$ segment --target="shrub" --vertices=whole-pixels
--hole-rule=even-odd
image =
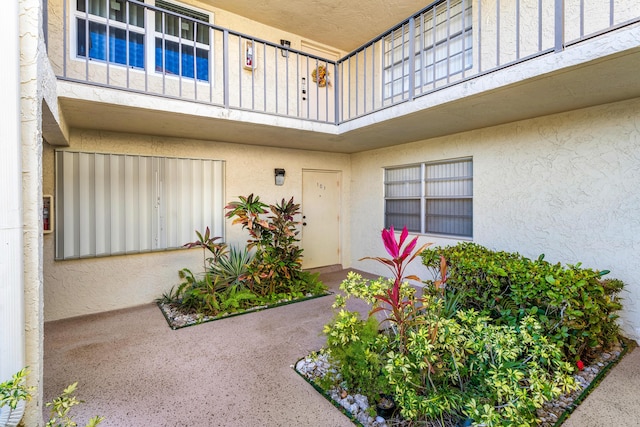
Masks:
[[[247,247],[239,248],[235,246],[231,246],[228,251],[218,257],[216,261],[211,263],[210,272],[219,277],[220,277],[221,281],[230,285],[244,285],[243,281],[248,271],[248,266],[252,263],[253,255]]]
[[[388,344],[388,337],[378,333],[378,321],[371,316],[366,320],[361,320],[358,314],[341,309],[334,317],[331,323],[325,326],[324,330],[327,335],[326,351],[332,364],[340,367],[339,376],[333,378],[333,383],[339,383],[348,390],[370,396],[374,396],[391,391],[384,380],[383,369],[384,354]]]
[[[53,401],[46,403],[46,407],[51,407],[50,414],[46,427],[74,427],[78,425],[70,414],[72,407],[82,403],[73,393],[77,390],[77,382],[66,387],[61,395],[53,399]],[[19,402],[30,400],[35,388],[26,385],[27,368],[23,368],[15,374],[11,379],[0,384],[0,408],[7,406],[10,412],[17,409]],[[85,427],[95,427],[105,419],[100,416],[95,416],[88,421]]]
[[[247,246],[241,249],[217,242],[220,238],[211,236],[209,228],[203,233],[196,231],[198,239],[183,246],[188,248],[199,247],[203,248],[203,261],[204,273],[196,275],[186,267],[178,272],[182,281],[179,286],[162,295],[156,302],[163,304],[177,304],[184,311],[213,316],[240,311],[248,308],[322,294],[327,291],[327,287],[319,280],[319,274],[302,271],[302,250],[297,245],[297,223],[293,217],[299,213],[299,205],[294,203],[292,199],[273,205],[266,205],[252,194],[228,205],[227,218],[234,218],[233,224],[240,224],[249,231],[250,237]],[[207,249],[212,257],[205,257]]]
[[[273,205],[267,205],[261,202],[258,197],[252,194],[246,197],[241,196],[239,201],[229,203],[226,217],[234,219],[233,224],[241,224],[243,228],[248,230],[250,237],[247,248],[257,248],[253,261],[248,266],[248,271],[246,277],[247,285],[260,295],[275,294],[286,290],[288,284],[293,280],[299,279],[302,271],[302,250],[296,245],[298,232],[296,228],[299,223],[294,220],[294,216],[299,214],[299,204],[295,204],[292,197],[288,202],[282,199],[281,203]]]
[[[436,268],[441,255],[448,260],[449,268],[447,288],[459,294],[459,306],[475,309],[505,324],[516,325],[526,316],[531,315],[537,319],[550,339],[561,347],[567,356],[576,360],[589,360],[593,351],[599,348],[606,348],[617,341],[619,330],[616,321],[621,306],[618,294],[624,286],[620,280],[603,280],[602,276],[609,272],[580,268],[580,264],[563,266],[546,262],[541,255],[537,260],[532,260],[515,253],[492,251],[475,243],[465,242],[454,246],[434,249],[422,252],[423,264],[429,268]]]
[[[475,424],[489,426],[536,425],[536,411],[543,403],[577,387],[572,376],[573,364],[567,361],[561,344],[548,335],[538,307],[515,311],[516,315],[493,318],[489,314],[508,314],[508,310],[493,304],[490,309],[482,310],[482,298],[489,298],[493,280],[481,287],[463,287],[456,282],[455,262],[446,263],[440,251],[424,251],[422,255],[425,263],[436,272],[437,276],[419,299],[414,288],[403,280],[405,263],[414,258],[415,239],[402,249],[408,233],[404,229],[398,243],[391,229],[383,231],[383,241],[392,259],[372,258],[389,266],[395,277],[390,279],[365,280],[357,273],[350,273],[340,286],[345,296],[337,295],[334,307],[337,311],[333,319],[324,329],[327,339],[326,350],[336,367],[336,373],[332,375],[333,385],[340,384],[365,394],[374,402],[381,393],[392,394],[403,417],[411,422],[418,421],[471,418]],[[367,320],[361,320],[358,313],[346,310],[346,301],[353,297],[361,298],[373,307]],[[373,318],[375,313],[385,313],[382,324]],[[508,258],[518,258],[512,255],[504,255]]]
[[[179,286],[173,295],[174,301],[180,304],[186,311],[193,311],[207,315],[216,315],[221,311],[220,298],[222,297],[221,292],[227,288],[227,283],[222,281],[219,277],[206,272],[201,279],[196,277],[189,269],[185,268],[179,271],[179,277],[184,280]]]
[[[405,282],[400,285],[399,292],[408,307],[413,307],[410,320],[405,326],[405,338],[386,329],[380,332],[373,328],[379,322],[371,317],[366,320],[359,319],[358,313],[346,311],[346,302],[349,298],[358,297],[370,303],[378,301],[373,294],[391,289],[394,281],[387,279],[367,280],[352,271],[339,287],[346,295],[337,297],[334,306],[338,310],[332,321],[324,329],[327,339],[326,349],[339,374],[333,382],[365,394],[374,401],[381,392],[393,395],[403,417],[410,420],[438,419],[445,416],[470,417],[487,425],[535,425],[535,411],[542,403],[574,388],[575,384],[571,375],[572,365],[566,361],[560,347],[548,339],[542,332],[542,327],[533,316],[527,316],[517,325],[499,325],[492,319],[472,309],[458,310],[452,315],[446,308],[446,298],[428,295],[419,299],[415,297],[415,289]]]
[[[197,240],[192,242],[187,243],[182,247],[188,248],[201,247],[203,251],[203,269],[207,271],[207,264],[211,265],[217,262],[220,257],[226,253],[226,244],[222,243],[216,243],[216,241],[221,239],[221,237],[217,237],[211,236],[209,227],[208,226],[203,234],[196,230]],[[211,253],[211,257],[207,258],[206,253],[207,249]]]

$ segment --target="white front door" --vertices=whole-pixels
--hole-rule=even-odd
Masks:
[[[340,176],[340,172],[333,171],[303,170],[302,216],[302,234],[303,268],[312,268],[340,264]]]

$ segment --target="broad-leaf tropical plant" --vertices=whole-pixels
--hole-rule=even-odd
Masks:
[[[395,231],[392,225],[389,229],[383,229],[381,235],[386,251],[392,258],[378,257],[365,257],[360,260],[370,259],[377,261],[388,267],[393,272],[393,285],[382,294],[373,296],[380,302],[389,306],[376,305],[369,314],[372,315],[380,311],[390,310],[390,315],[385,320],[394,323],[401,341],[402,350],[406,339],[406,330],[408,323],[415,315],[419,309],[415,298],[403,299],[401,291],[402,281],[411,280],[421,281],[416,275],[405,275],[405,270],[408,264],[418,257],[423,250],[432,243],[426,243],[416,250],[418,235],[405,245],[409,233],[405,225],[402,230],[399,241],[396,240]]]
[[[292,198],[274,205],[267,205],[261,202],[258,196],[251,194],[227,205],[227,218],[234,218],[233,224],[240,224],[250,233],[247,248],[257,248],[252,262],[248,266],[247,277],[247,286],[260,295],[274,294],[287,291],[287,284],[297,280],[301,277],[302,269],[302,250],[296,245],[298,232],[297,227],[299,223],[294,220],[295,215],[299,214],[300,205],[295,203]],[[264,219],[263,214],[268,215]]]
[[[199,240],[187,243],[182,247],[188,248],[201,247],[203,250],[203,265],[205,272],[207,269],[207,261],[211,264],[216,262],[226,251],[226,244],[222,243],[216,243],[216,241],[221,239],[221,237],[212,237],[209,227],[206,227],[205,233],[203,234],[196,230],[196,234]],[[210,251],[212,255],[210,258],[206,259],[206,250]]]

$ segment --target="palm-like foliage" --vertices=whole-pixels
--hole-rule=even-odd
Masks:
[[[254,257],[247,247],[241,249],[235,246],[231,246],[228,251],[223,256],[219,257],[216,263],[212,264],[211,272],[218,277],[229,286],[237,285],[241,284],[246,277],[248,271],[248,267],[251,263]]]
[[[234,218],[233,224],[242,224],[243,228],[247,229],[251,238],[248,242],[248,248],[256,248],[255,256],[248,267],[247,277],[247,286],[261,295],[274,294],[287,291],[287,284],[299,278],[302,268],[302,250],[296,245],[298,232],[296,228],[299,223],[294,220],[295,215],[300,214],[300,205],[293,202],[293,198],[287,201],[283,198],[280,203],[273,205],[266,205],[252,194],[246,197],[241,196],[239,201],[228,203],[226,218]],[[267,218],[260,217],[263,214],[268,214]]]

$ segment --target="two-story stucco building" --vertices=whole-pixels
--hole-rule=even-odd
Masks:
[[[543,252],[547,260],[607,270],[626,283],[620,327],[629,338],[640,339],[640,2],[636,0],[446,0],[416,5],[412,2],[372,2],[365,12],[339,2],[278,2],[265,6],[246,1],[172,0],[19,0],[8,4],[0,17],[5,65],[0,73],[4,87],[0,171],[0,381],[29,364],[32,384],[41,387],[44,322],[149,303],[175,283],[178,269],[199,266],[201,254],[179,248],[207,226],[231,244],[242,244],[247,236],[224,219],[224,205],[251,192],[270,202],[292,197],[301,204],[305,225],[300,229],[306,268],[339,264],[383,274],[374,264],[358,264],[361,257],[384,254],[378,238],[382,227],[405,225],[423,241],[446,245],[465,240],[535,258]],[[37,392],[25,415],[28,426],[40,423],[41,394]]]

